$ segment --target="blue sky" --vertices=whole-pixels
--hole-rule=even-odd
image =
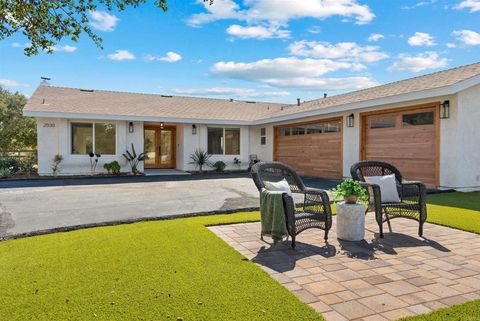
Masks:
[[[54,54],[42,53],[33,57],[23,56],[23,48],[28,41],[23,35],[17,34],[0,42],[0,86],[31,95],[40,81],[40,76],[51,76],[53,85],[61,86],[139,92],[285,102],[294,102],[298,96],[303,100],[319,98],[325,93],[331,95],[416,76],[444,69],[480,61],[480,0],[369,1],[363,0],[216,0],[211,7],[195,0],[169,1],[169,11],[165,13],[149,4],[119,12],[107,12],[101,9],[90,14],[92,27],[103,39],[104,50],[98,49],[85,34],[77,44],[66,40],[56,47]]]

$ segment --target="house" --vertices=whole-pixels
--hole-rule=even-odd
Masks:
[[[144,163],[145,168],[169,168],[181,170],[194,170],[194,165],[190,164],[190,155],[198,148],[213,155],[211,161],[223,160],[227,165],[227,169],[247,168],[250,154],[256,154],[260,160],[277,160],[291,165],[303,175],[333,178],[349,177],[350,165],[361,159],[377,159],[393,163],[401,169],[407,179],[423,180],[429,187],[450,188],[467,191],[480,189],[480,123],[480,63],[477,63],[358,91],[294,104],[284,104],[173,96],[55,87],[44,83],[39,86],[24,108],[24,115],[36,117],[38,128],[38,163],[40,175],[50,175],[54,154],[63,154],[62,174],[81,174],[90,172],[88,152],[92,151],[102,155],[100,163],[118,160],[122,166],[122,171],[130,171],[122,155],[133,144],[138,152],[145,151],[151,158]],[[233,158],[237,158],[242,162],[236,165]]]

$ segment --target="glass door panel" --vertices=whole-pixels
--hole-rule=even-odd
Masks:
[[[174,136],[175,132],[173,129],[168,129],[166,128],[161,130],[160,135],[160,168],[175,168],[175,162],[174,164],[175,157],[175,153],[174,149],[175,145],[175,140]]]
[[[147,129],[147,127],[144,131],[144,150],[146,154],[147,156],[148,154],[148,160],[145,160],[144,164],[146,168],[156,168],[157,166],[157,141],[156,136],[157,130],[155,129]]]

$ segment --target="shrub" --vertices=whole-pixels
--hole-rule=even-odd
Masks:
[[[226,166],[225,162],[221,161],[219,161],[215,162],[212,166],[217,172],[221,172],[224,171],[224,170]]]
[[[51,167],[53,175],[56,176],[57,176],[60,171],[60,164],[63,160],[63,156],[59,154],[56,154],[53,159],[52,167]]]
[[[0,178],[7,178],[11,176],[13,175],[11,174],[13,174],[11,169],[9,168],[4,167],[0,168]]]
[[[132,142],[131,146],[132,148],[132,152],[131,152],[127,150],[123,155],[126,160],[127,160],[131,167],[131,171],[134,175],[138,174],[138,164],[142,161],[148,160],[148,155],[144,153],[141,153],[137,155],[134,146]]]
[[[211,156],[208,152],[201,150],[197,149],[190,157],[193,161],[189,163],[191,164],[195,164],[196,169],[197,167],[199,168],[199,172],[202,173],[203,171],[203,166],[205,165],[209,165],[209,160]]]
[[[116,175],[118,175],[120,172],[121,167],[118,161],[113,161],[109,163],[105,163],[103,166],[105,170],[106,169],[109,174],[112,173]]]

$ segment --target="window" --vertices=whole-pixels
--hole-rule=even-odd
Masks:
[[[376,116],[371,118],[370,123],[370,127],[371,129],[384,128],[392,128],[396,126],[396,116],[392,115],[386,115],[384,116]]]
[[[85,123],[71,123],[72,137],[72,154],[88,154],[93,152],[93,125]]]
[[[325,133],[340,132],[341,130],[341,123],[339,122],[329,122],[324,124],[324,131]]]
[[[116,155],[116,126],[112,123],[98,123],[71,123],[71,153],[77,155],[83,155],[91,153],[95,153],[103,155]]]
[[[208,153],[216,155],[240,155],[240,128],[208,128]]]
[[[402,115],[402,122],[404,126],[408,126],[410,125],[414,126],[423,125],[429,125],[434,124],[434,112],[423,112],[419,113],[409,114]]]
[[[260,144],[262,145],[266,145],[266,128],[261,128],[260,131]]]
[[[322,133],[323,129],[323,126],[320,124],[314,124],[316,125],[312,125],[308,126],[307,130],[307,134],[317,134]]]
[[[305,128],[301,127],[295,127],[293,128],[292,129],[292,135],[304,135],[305,133]]]
[[[278,131],[278,135],[281,136],[290,136],[290,130],[292,129],[288,128],[279,128]]]

